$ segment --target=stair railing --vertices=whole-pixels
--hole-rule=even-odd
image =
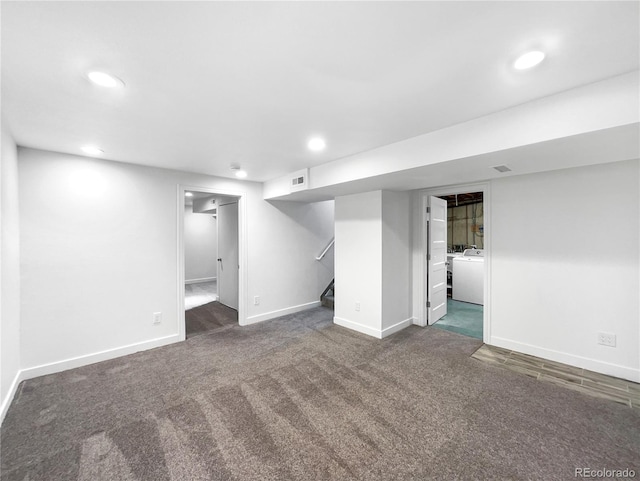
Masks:
[[[332,238],[328,245],[325,248],[320,255],[315,258],[318,261],[322,260],[329,250],[334,244],[335,242],[335,238]]]

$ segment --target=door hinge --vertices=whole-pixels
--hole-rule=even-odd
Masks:
[[[430,302],[429,301],[426,303],[428,308],[430,308]]]
[[[428,205],[426,208],[426,213],[430,213],[430,208]]]

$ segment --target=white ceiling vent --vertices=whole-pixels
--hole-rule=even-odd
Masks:
[[[499,165],[501,166],[496,166],[492,168],[501,173],[510,172],[511,170],[510,168],[505,165]]]
[[[308,189],[308,176],[309,174],[308,169],[304,169],[290,174],[290,192],[295,192],[304,190]]]

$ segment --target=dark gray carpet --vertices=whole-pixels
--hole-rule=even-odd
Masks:
[[[237,311],[216,301],[205,304],[185,311],[186,334],[187,338],[227,326],[238,324],[238,316]]]
[[[640,411],[531,379],[469,357],[482,344],[477,340],[435,328],[411,327],[380,341],[331,324],[332,311],[321,308],[248,327],[232,326],[193,337],[185,342],[23,382],[2,427],[2,480],[30,480],[294,480],[574,479],[574,468],[632,468],[640,472]]]

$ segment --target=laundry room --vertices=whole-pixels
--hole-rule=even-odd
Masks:
[[[447,201],[447,314],[434,325],[439,327],[462,334],[482,339],[485,267],[483,191],[439,196],[442,199]]]

